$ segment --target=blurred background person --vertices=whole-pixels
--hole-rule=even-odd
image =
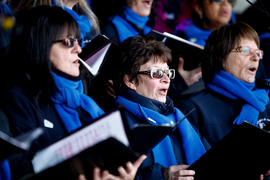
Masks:
[[[83,41],[82,46],[83,48],[85,43],[89,43],[94,37],[100,33],[100,31],[98,19],[90,7],[87,1],[88,0],[52,0],[53,5],[56,5],[63,6],[66,11],[71,14],[78,24],[80,28],[82,41]]]
[[[186,19],[182,19],[177,26],[175,32],[177,35],[197,44],[204,46],[205,42],[212,31],[217,29],[224,25],[228,24],[232,19],[232,8],[236,0],[193,0],[188,3],[191,9],[191,17],[187,17]]]
[[[153,29],[159,32],[168,32],[173,34],[178,21],[178,19],[181,13],[183,13],[182,9],[181,8],[181,3],[183,3],[183,1],[181,0],[156,0],[156,3],[153,4],[153,7],[151,13],[154,19],[154,25],[151,26]]]
[[[101,32],[114,42],[118,44],[125,40],[126,38],[136,36],[143,36],[148,34],[151,30],[151,29],[147,24],[151,11],[153,0],[126,0],[118,2],[118,6],[117,8],[114,4],[113,7],[117,9],[108,19],[101,24]],[[95,4],[93,1],[93,6],[94,8]]]

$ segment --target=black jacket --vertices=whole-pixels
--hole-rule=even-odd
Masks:
[[[42,100],[36,100],[28,94],[26,90],[17,86],[15,86],[7,91],[4,98],[3,109],[7,117],[8,117],[10,130],[13,136],[17,136],[41,126],[44,130],[44,133],[39,139],[34,141],[32,145],[31,150],[29,153],[22,155],[21,154],[15,155],[10,158],[10,164],[12,172],[12,177],[15,179],[27,173],[32,172],[32,168],[30,162],[32,155],[38,150],[52,143],[67,134],[67,132],[51,101],[47,102],[43,102]]]
[[[188,118],[190,121],[208,141],[212,145],[216,144],[220,140],[227,134],[231,131],[234,126],[233,122],[240,112],[244,103],[242,100],[234,100],[214,92],[207,89],[205,89],[197,94],[186,99],[182,99],[182,101],[178,101],[177,106],[184,113],[195,107],[196,109]],[[269,104],[264,112],[260,113],[258,120],[262,122],[258,126],[261,126],[267,127],[270,121],[270,110]]]

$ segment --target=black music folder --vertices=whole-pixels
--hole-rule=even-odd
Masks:
[[[184,60],[184,69],[187,70],[191,70],[196,68],[200,66],[202,61],[203,51],[204,47],[186,40],[182,38],[172,34],[166,32],[162,33],[161,33],[157,31],[153,30],[149,33],[149,37],[150,36],[156,39],[156,40],[164,42],[166,46],[170,48],[171,50],[173,61],[177,61],[181,56]]]
[[[112,43],[106,36],[102,35],[97,35],[92,41],[85,45],[85,46],[82,50],[82,51],[79,55],[81,63],[90,71],[93,76],[96,76],[104,63],[109,57],[109,55],[112,50]]]
[[[125,166],[126,162],[130,161],[133,162],[140,156],[128,147],[113,137],[110,137],[102,141],[72,157],[54,166],[48,168],[34,175],[27,176],[22,179],[35,180],[62,179],[69,180],[78,179],[78,175],[83,174],[85,175],[87,179],[92,179],[93,171],[94,167],[98,167],[104,170],[109,170],[113,174],[118,174],[117,168],[121,165],[121,166]]]
[[[0,131],[0,161],[12,155],[20,152],[27,151],[30,149],[32,141],[40,136],[43,132],[44,131],[40,128],[38,128],[34,130],[24,134],[15,138],[8,135]]]
[[[33,174],[24,178],[25,179],[54,179],[59,178],[68,180],[70,179],[74,179],[80,174],[85,174],[88,180],[92,178],[93,167],[97,166],[103,170],[109,170],[110,173],[117,175],[118,173],[117,168],[120,166],[124,166],[129,161],[134,162],[140,155],[148,152],[166,136],[176,128],[176,127],[185,117],[183,118],[172,126],[166,125],[156,126],[145,124],[139,124],[130,128],[125,120],[123,107],[118,107],[118,109],[107,114],[96,120],[85,127],[79,129],[66,137],[42,150],[37,153],[32,160],[33,168],[36,174]]]
[[[243,122],[242,124],[235,128],[227,135],[198,160],[188,168],[195,170],[195,180],[212,180],[216,179],[223,180],[237,180],[243,179],[246,180],[254,180],[259,179],[259,176],[265,172],[270,169],[270,148],[269,144],[270,140],[270,134],[266,131],[261,129],[246,122]]]

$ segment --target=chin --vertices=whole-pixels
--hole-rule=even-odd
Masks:
[[[143,11],[138,14],[138,15],[142,17],[149,16],[151,12],[151,10],[145,10]]]
[[[166,98],[161,98],[157,101],[163,102],[161,103],[166,103]]]
[[[78,72],[74,72],[69,75],[71,75],[75,77],[79,76],[80,74],[79,70]]]

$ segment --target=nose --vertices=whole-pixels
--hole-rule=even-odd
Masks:
[[[170,83],[170,79],[166,73],[164,73],[164,74],[161,80],[162,80],[162,82],[166,83]]]
[[[232,4],[227,1],[229,0],[224,0],[220,3],[225,4],[230,4],[228,5]]]
[[[79,54],[80,53],[82,52],[82,49],[77,40],[74,44],[74,48],[75,52]]]
[[[261,55],[259,53],[258,55],[256,51],[252,51],[254,52],[250,52],[250,54],[252,58],[253,61],[259,61],[261,59]]]

